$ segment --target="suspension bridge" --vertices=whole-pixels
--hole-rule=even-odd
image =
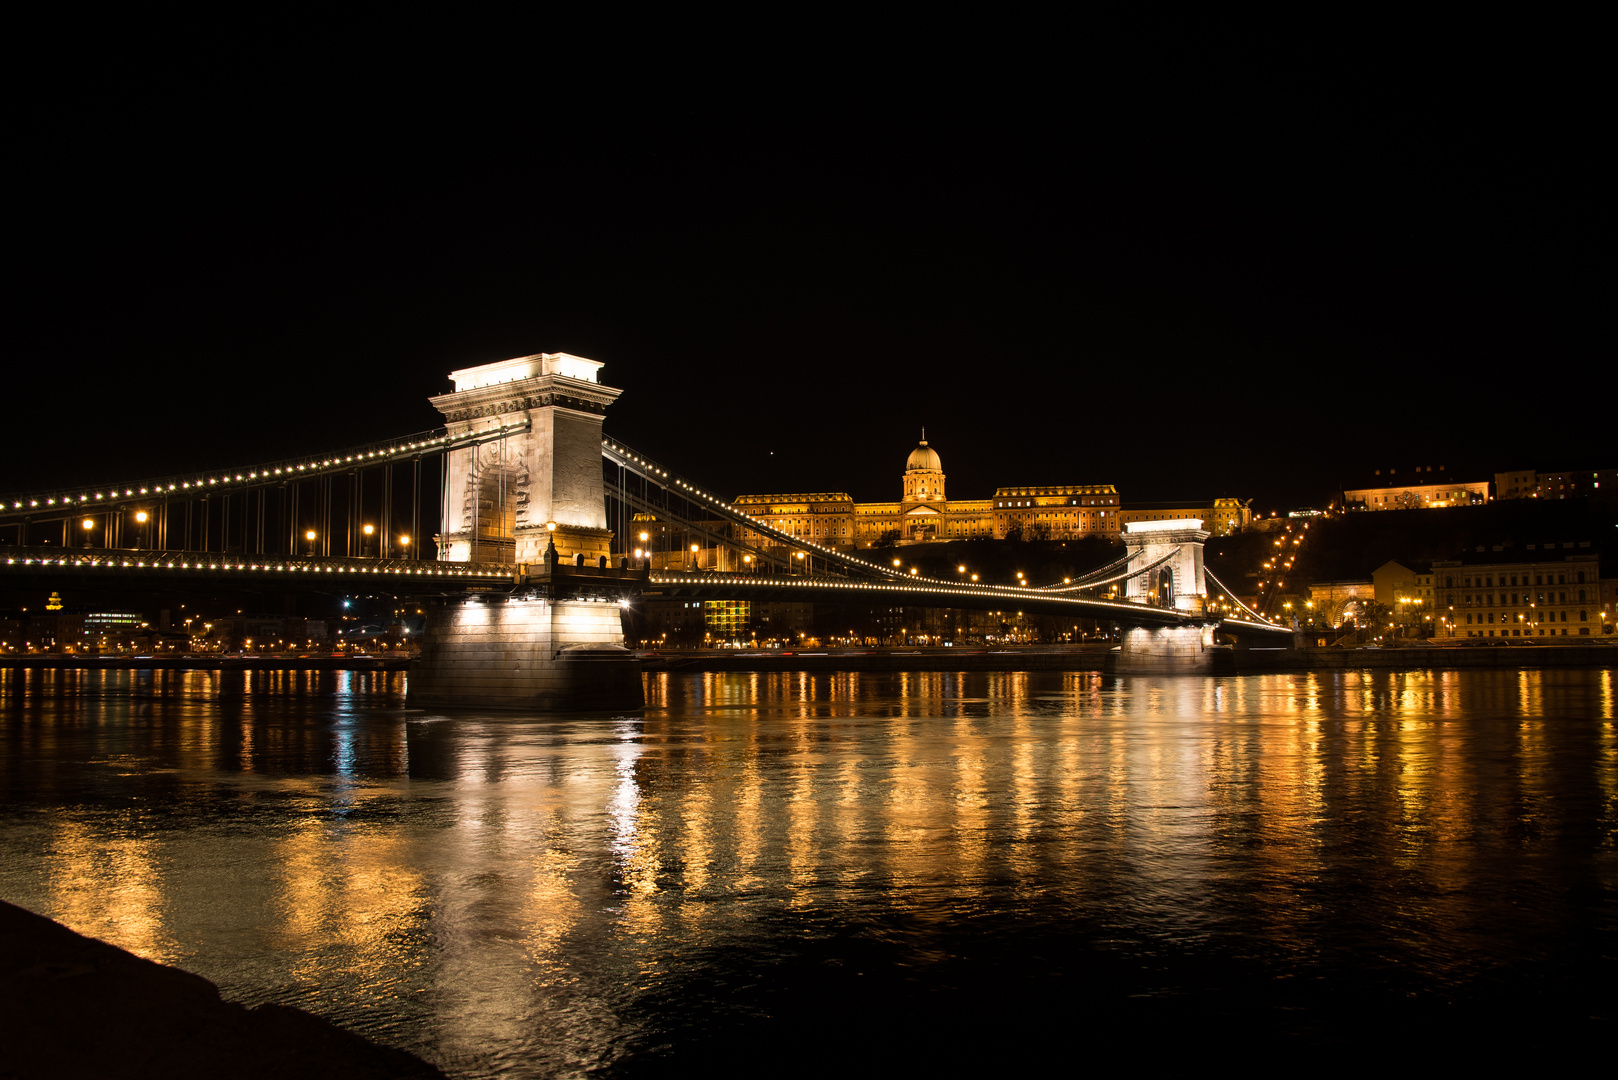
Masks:
[[[938,580],[898,570],[854,549],[797,535],[738,508],[706,486],[603,432],[605,412],[621,391],[599,382],[600,363],[558,352],[453,371],[454,390],[430,399],[447,420],[440,429],[335,451],[131,482],[18,493],[0,499],[0,575],[91,587],[185,588],[206,583],[223,587],[384,591],[431,600],[434,612],[410,696],[425,704],[511,704],[544,707],[618,707],[641,694],[623,646],[619,608],[648,598],[893,604],[941,608],[1018,610],[1100,620],[1124,629],[1120,663],[1142,669],[1203,669],[1217,633],[1286,644],[1291,634],[1245,606],[1202,565],[1201,521],[1132,522],[1123,558],[1079,578],[1052,586],[1006,586]],[[664,544],[664,565],[654,567],[651,526]],[[669,537],[678,535],[680,566],[669,565]]]

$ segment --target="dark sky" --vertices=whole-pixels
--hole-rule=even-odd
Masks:
[[[987,497],[998,484],[1115,482],[1127,501],[1236,494],[1267,508],[1309,503],[1376,468],[1438,465],[1472,478],[1508,468],[1614,464],[1599,415],[1611,411],[1611,348],[1597,337],[1595,311],[1610,309],[1609,211],[1593,83],[1550,63],[1535,78],[1408,57],[1315,70],[1312,63],[1182,67],[1171,57],[1117,56],[1101,71],[1079,60],[984,68],[896,64],[868,83],[845,63],[764,80],[766,61],[689,86],[664,69],[429,64],[425,57],[290,45],[282,52],[102,65],[27,100],[15,132],[10,248],[22,282],[14,298],[4,491],[238,464],[429,428],[450,369],[541,351],[568,351],[605,362],[604,381],[625,391],[606,430],[718,491],[847,490],[860,499],[897,499],[903,462],[924,423],[956,497]]]

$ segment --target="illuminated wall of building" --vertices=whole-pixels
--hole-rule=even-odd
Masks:
[[[737,510],[761,519],[786,532],[841,549],[870,548],[895,533],[899,544],[976,539],[1004,539],[1018,534],[1026,538],[1069,539],[1094,535],[1117,537],[1121,532],[1118,490],[1112,485],[1080,485],[998,488],[993,499],[951,500],[946,497],[946,478],[938,453],[923,439],[909,457],[901,481],[903,496],[897,502],[859,503],[843,492],[788,494],[742,495],[733,504]],[[762,536],[748,535],[749,542],[764,543]]]

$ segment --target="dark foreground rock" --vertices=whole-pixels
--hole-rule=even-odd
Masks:
[[[216,985],[199,976],[148,961],[15,906],[0,903],[0,1080],[15,1078],[222,1078],[444,1078],[440,1070],[405,1052],[376,1045],[299,1009],[270,1005],[250,1009],[221,999]]]

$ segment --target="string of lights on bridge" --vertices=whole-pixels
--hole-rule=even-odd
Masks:
[[[87,491],[77,495],[25,499],[12,497],[11,511],[38,508],[77,511],[101,501],[179,494],[189,494],[235,483],[260,483],[312,477],[327,471],[345,469],[358,465],[386,463],[388,459],[444,451],[469,440],[480,442],[503,437],[527,428],[527,424],[513,426],[502,424],[460,436],[430,433],[393,440],[379,447],[374,444],[325,456],[287,460],[247,470],[226,470],[215,476],[203,476],[192,479],[168,478],[136,485],[114,486],[105,491]]]
[[[510,579],[512,568],[508,566],[444,563],[417,563],[394,565],[288,560],[265,562],[240,562],[192,561],[184,557],[165,561],[160,557],[149,560],[126,557],[62,556],[7,557],[7,566],[55,566],[94,569],[158,569],[162,570],[343,573],[451,578]]]
[[[1046,590],[987,585],[974,586],[944,583],[922,583],[913,578],[904,578],[882,583],[860,582],[815,578],[748,577],[738,580],[726,580],[722,583],[728,588],[742,586],[877,592],[900,590],[906,593],[983,597],[1058,603],[1093,609],[1097,608],[1136,615],[1146,611],[1163,617],[1195,621],[1198,616],[1170,608],[1158,608],[1143,604],[1056,595]],[[706,576],[693,578],[689,575],[668,575],[653,573],[648,577],[651,585],[699,587],[706,583],[720,584],[719,580]],[[1221,621],[1238,626],[1271,631],[1284,629],[1266,621],[1251,622],[1226,616]]]

